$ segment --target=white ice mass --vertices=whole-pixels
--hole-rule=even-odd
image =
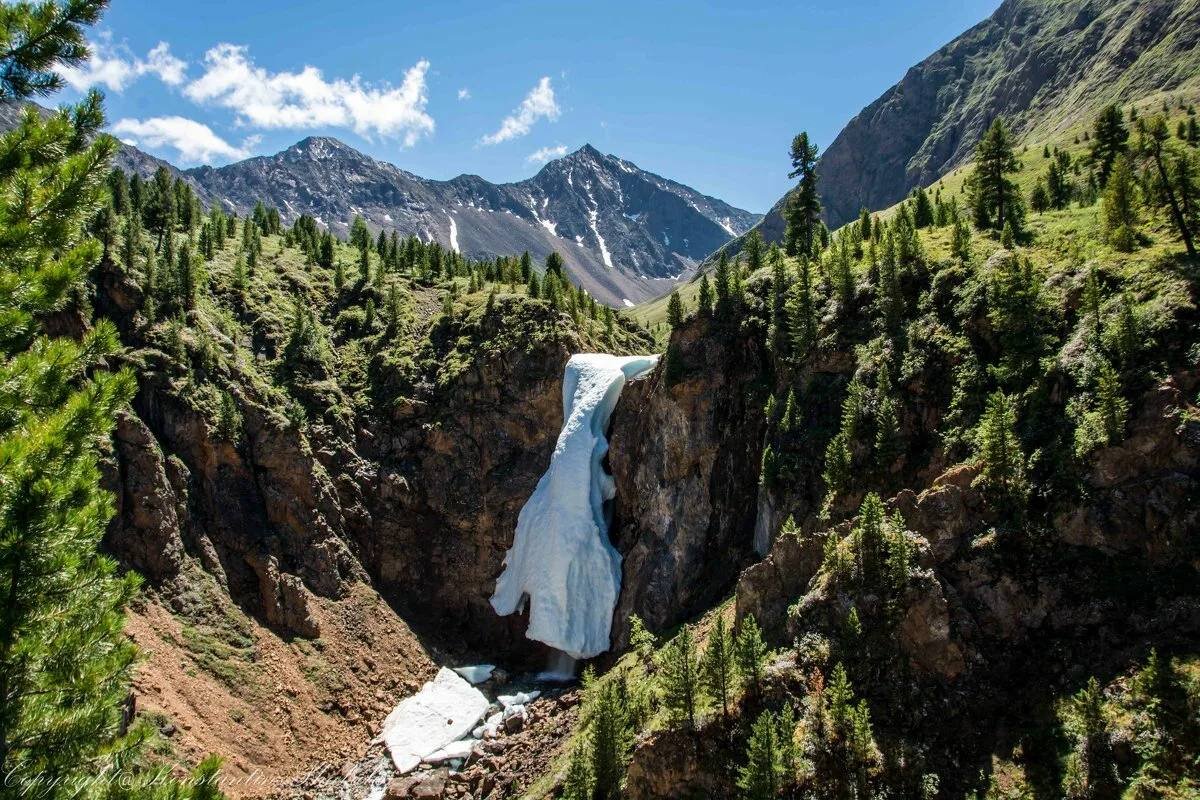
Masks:
[[[404,774],[417,767],[424,758],[467,735],[483,717],[489,706],[488,699],[453,670],[443,667],[433,680],[425,684],[419,692],[401,701],[383,722],[382,738],[399,773]]]
[[[659,356],[620,357],[604,354],[576,354],[567,363],[563,383],[563,425],[549,467],[519,515],[513,546],[509,551],[490,603],[499,615],[513,614],[529,599],[528,636],[577,658],[587,658],[608,650],[612,617],[621,584],[621,556],[609,542],[605,502],[615,495],[614,479],[603,470],[602,462],[607,451],[606,427],[625,383],[653,369]]]

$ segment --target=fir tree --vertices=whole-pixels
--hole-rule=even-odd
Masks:
[[[796,736],[797,722],[794,708],[791,702],[785,702],[784,707],[777,717],[778,729],[777,737],[780,766],[781,782],[784,787],[790,786],[797,780],[798,758],[796,742]]]
[[[545,275],[555,274],[560,281],[565,281],[566,279],[564,268],[564,261],[561,255],[557,251],[553,251],[546,256],[545,265]]]
[[[0,769],[11,796],[75,797],[76,782],[106,772],[125,749],[137,749],[137,736],[124,735],[123,716],[136,649],[123,632],[123,606],[135,593],[138,581],[98,550],[114,508],[111,496],[101,486],[98,445],[111,434],[116,412],[129,401],[135,388],[132,374],[105,372],[102,359],[118,350],[116,329],[100,320],[79,341],[46,336],[40,320],[65,305],[101,256],[99,243],[82,237],[83,226],[103,205],[110,160],[118,143],[101,132],[103,117],[99,95],[93,91],[75,108],[58,111],[43,120],[32,107],[24,109],[14,130],[0,138],[6,157],[0,165],[0,191],[22,201],[5,204],[0,264],[0,369],[4,390],[0,395],[0,576],[4,595],[0,610]],[[79,65],[88,55],[81,26],[95,22],[106,3],[97,0],[0,6],[0,97],[15,102],[62,87],[62,79],[50,70],[56,65]]]
[[[981,467],[978,481],[1004,499],[1019,498],[1025,491],[1024,477],[1025,465],[1021,445],[1016,433],[1016,411],[1011,399],[1002,392],[995,392],[989,397],[976,433],[976,457]]]
[[[743,797],[749,800],[774,800],[779,791],[782,771],[776,737],[776,722],[770,711],[763,711],[752,725],[750,738],[747,747],[747,763],[740,768],[737,783]]]
[[[743,688],[750,693],[758,693],[768,652],[759,627],[753,615],[748,615],[742,620],[735,646],[735,652],[738,672],[741,677]]]
[[[1113,104],[1103,109],[1095,122],[1090,148],[1092,161],[1098,173],[1101,188],[1106,185],[1113,166],[1118,156],[1126,152],[1128,148],[1128,133],[1120,109]]]
[[[646,667],[650,667],[656,644],[655,636],[647,628],[639,615],[634,614],[630,618],[630,629],[629,642],[631,647],[636,653]]]
[[[1035,212],[1042,213],[1050,208],[1050,204],[1049,193],[1045,181],[1039,178],[1032,190],[1030,197],[1030,208]]]
[[[1108,722],[1104,707],[1104,696],[1096,678],[1092,677],[1086,686],[1073,697],[1069,705],[1071,713],[1066,725],[1076,740],[1076,744],[1067,762],[1067,772],[1065,780],[1065,797],[1069,800],[1105,800],[1120,796],[1121,785],[1116,769],[1116,759],[1112,749]]]
[[[695,642],[690,627],[684,625],[680,631],[662,650],[659,657],[660,678],[663,702],[674,722],[684,724],[689,731],[695,731],[699,703],[700,671]]]
[[[728,314],[732,295],[732,280],[731,269],[727,253],[723,249],[718,258],[718,263],[714,273],[715,297],[715,308],[718,316],[724,316]]]
[[[699,291],[699,309],[700,313],[706,316],[711,315],[713,309],[714,299],[712,289],[706,273],[701,276]]]
[[[812,348],[816,345],[817,335],[816,309],[812,292],[809,263],[807,258],[800,258],[799,279],[791,288],[785,306],[788,331],[790,338],[790,353],[793,359],[802,360],[808,356]]]
[[[1135,248],[1137,239],[1136,188],[1132,170],[1127,159],[1121,154],[1114,162],[1104,192],[1102,203],[1102,216],[1105,235],[1109,243],[1116,249],[1123,252],[1130,252]]]
[[[1047,199],[1050,208],[1063,209],[1069,204],[1074,191],[1070,177],[1071,161],[1070,156],[1064,151],[1059,151],[1047,169],[1046,180]]]
[[[1160,116],[1152,118],[1142,127],[1138,149],[1151,163],[1157,175],[1159,194],[1170,211],[1170,215],[1178,234],[1183,241],[1189,257],[1194,261],[1197,257],[1192,232],[1184,213],[1177,189],[1168,172],[1167,163],[1166,142],[1169,137],[1166,120]]]
[[[976,148],[975,168],[968,180],[976,226],[982,229],[1004,230],[1006,224],[1010,224],[1015,232],[1020,232],[1022,205],[1018,186],[1009,176],[1019,170],[1019,163],[1015,154],[1011,138],[1002,120],[997,117]]]
[[[589,705],[587,716],[590,727],[590,764],[594,787],[593,800],[616,800],[620,794],[630,740],[627,716],[616,681],[607,681],[594,688],[595,698]]]
[[[919,187],[913,190],[913,221],[916,228],[921,229],[931,227],[934,223],[934,210],[929,198],[928,194],[923,187]]]
[[[960,219],[954,223],[951,245],[951,255],[965,264],[970,258],[971,234],[970,228],[964,220]]]
[[[1123,397],[1120,376],[1107,360],[1103,360],[1097,373],[1096,408],[1104,435],[1104,443],[1108,445],[1119,443],[1124,437],[1124,432],[1130,404]]]
[[[592,800],[592,777],[588,760],[587,745],[586,741],[582,744],[578,744],[572,749],[569,764],[564,780],[561,796],[561,800]]]
[[[672,291],[668,302],[667,311],[668,324],[672,330],[676,329],[682,325],[684,320],[684,311],[682,301],[677,291]]]
[[[818,240],[818,229],[821,206],[818,193],[816,168],[818,148],[810,142],[806,132],[802,132],[793,139],[790,152],[792,169],[788,174],[788,178],[799,178],[799,184],[786,201],[784,215],[787,223],[785,241],[788,255],[809,257],[816,254],[815,245]]]
[[[729,719],[729,704],[736,679],[735,642],[722,614],[718,614],[708,640],[701,667],[704,685],[709,695],[721,708],[723,721],[728,727]]]
[[[743,249],[746,256],[747,266],[751,273],[755,272],[762,267],[765,248],[765,244],[761,234],[757,228],[753,228],[747,236]]]

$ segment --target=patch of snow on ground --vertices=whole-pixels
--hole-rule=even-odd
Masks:
[[[435,765],[450,761],[467,759],[474,751],[477,741],[472,739],[465,739],[450,743],[422,759],[426,763]]]
[[[528,638],[542,642],[577,658],[589,658],[609,649],[611,621],[621,584],[621,557],[609,540],[604,503],[615,496],[615,482],[601,465],[609,446],[604,434],[624,384],[654,368],[659,356],[619,357],[603,354],[576,354],[567,362],[563,383],[563,415],[565,421],[548,468],[519,515],[513,546],[505,556],[505,569],[497,581],[491,604],[499,615],[513,614],[529,600]]]
[[[491,664],[482,664],[455,668],[454,671],[471,684],[478,684],[489,680],[496,667]]]
[[[622,301],[625,306],[631,308],[635,306],[635,304],[628,299],[623,297]]]
[[[455,252],[460,252],[459,249],[457,231],[457,226],[453,216],[448,213],[447,215],[450,223],[450,243],[451,249]]]
[[[487,698],[451,669],[442,668],[433,680],[425,684],[418,693],[402,700],[385,719],[381,736],[399,773],[403,774],[412,770],[426,757],[468,734],[484,716],[489,706]]]
[[[731,225],[731,219],[728,217],[724,217],[720,222],[721,227],[732,237],[736,237],[736,233]]]

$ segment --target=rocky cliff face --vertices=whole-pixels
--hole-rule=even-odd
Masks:
[[[639,614],[651,630],[664,630],[720,601],[737,574],[753,555],[755,507],[748,499],[756,495],[762,441],[761,386],[755,391],[765,354],[753,340],[713,334],[714,322],[700,318],[674,335],[680,374],[669,376],[664,364],[648,379],[628,385],[613,417],[609,459],[617,488],[612,529],[614,543],[624,556],[622,590],[614,618],[613,636],[616,647],[626,644],[630,614]]]
[[[201,167],[184,172],[185,179],[229,208],[245,215],[259,200],[278,208],[287,223],[306,213],[344,238],[354,214],[362,215],[373,228],[416,236],[473,257],[508,255],[528,250],[540,263],[552,250],[561,254],[574,281],[611,306],[622,307],[668,292],[675,282],[689,277],[696,264],[721,245],[749,229],[759,217],[641,169],[627,161],[587,146],[542,168],[534,177],[517,183],[495,184],[468,174],[446,181],[428,180],[366,156],[335,139],[313,137],[273,156],[258,157],[219,168]]]

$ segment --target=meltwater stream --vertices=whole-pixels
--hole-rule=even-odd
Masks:
[[[615,495],[615,481],[601,466],[608,449],[606,429],[625,382],[649,372],[657,363],[659,356],[620,357],[604,354],[576,354],[566,364],[563,385],[563,426],[548,468],[519,515],[514,542],[505,559],[505,568],[498,580],[490,603],[500,616],[515,613],[528,600],[529,613],[528,638],[540,641],[575,658],[589,658],[609,649],[611,623],[621,584],[621,557],[609,541],[605,503]]]

